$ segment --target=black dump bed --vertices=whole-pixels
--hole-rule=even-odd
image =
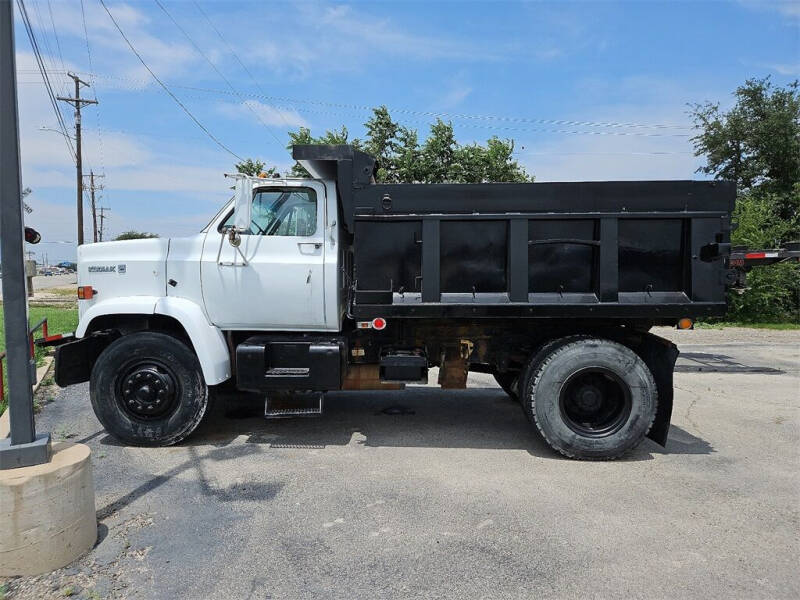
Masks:
[[[374,159],[347,146],[309,146],[295,146],[294,154],[315,176],[337,180],[344,228],[353,235],[351,273],[351,314],[357,318],[398,316],[417,317],[580,317],[667,321],[682,318],[725,314],[727,284],[731,281],[724,258],[729,248],[730,220],[736,195],[733,182],[685,181],[649,181],[510,184],[375,184],[372,179]]]

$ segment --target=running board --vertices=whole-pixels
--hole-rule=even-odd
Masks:
[[[264,417],[268,419],[273,419],[297,417],[308,417],[321,415],[323,411],[323,404],[324,394],[321,392],[269,392],[265,398]]]

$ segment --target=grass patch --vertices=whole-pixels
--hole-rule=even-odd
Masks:
[[[78,318],[77,308],[56,306],[34,306],[29,308],[29,317],[30,325],[35,325],[43,318],[48,318],[48,334],[52,334],[72,332],[77,328]],[[0,351],[5,350],[4,314],[2,305],[0,305]],[[35,348],[35,356],[37,365],[42,364],[47,349]],[[7,381],[4,377],[4,389],[5,397],[0,403],[0,415],[5,411],[7,403]],[[41,337],[40,331],[34,337]],[[5,375],[5,361],[3,361],[3,367]]]
[[[67,297],[73,298],[77,301],[77,296],[76,289],[74,286],[67,288],[49,288],[40,290],[41,293],[50,294]]]
[[[740,322],[733,321],[729,322],[696,322],[694,327],[699,328],[708,329],[741,328],[765,329],[772,330],[800,330],[800,323],[790,323],[785,322],[781,323]]]

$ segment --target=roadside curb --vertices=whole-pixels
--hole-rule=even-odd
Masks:
[[[33,393],[35,394],[41,386],[42,382],[49,372],[55,359],[51,356],[45,357],[43,365],[37,368],[36,379],[36,383],[33,387]],[[10,425],[9,408],[0,416],[0,439],[6,439],[10,434]]]

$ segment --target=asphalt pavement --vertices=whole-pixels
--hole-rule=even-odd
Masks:
[[[180,447],[146,449],[121,446],[102,429],[90,409],[87,384],[60,390],[37,418],[38,428],[92,446],[100,533],[99,545],[86,557],[52,575],[6,581],[8,598],[63,598],[66,592],[85,598],[288,599],[307,598],[800,598],[800,451],[800,332],[768,337],[741,332],[707,343],[708,334],[682,334],[672,430],[666,450],[649,441],[615,462],[576,462],[556,456],[535,434],[519,407],[485,375],[470,375],[471,390],[447,392],[425,386],[400,392],[340,392],[327,395],[325,414],[319,418],[267,421],[258,416],[262,405],[221,396],[211,417]]]

